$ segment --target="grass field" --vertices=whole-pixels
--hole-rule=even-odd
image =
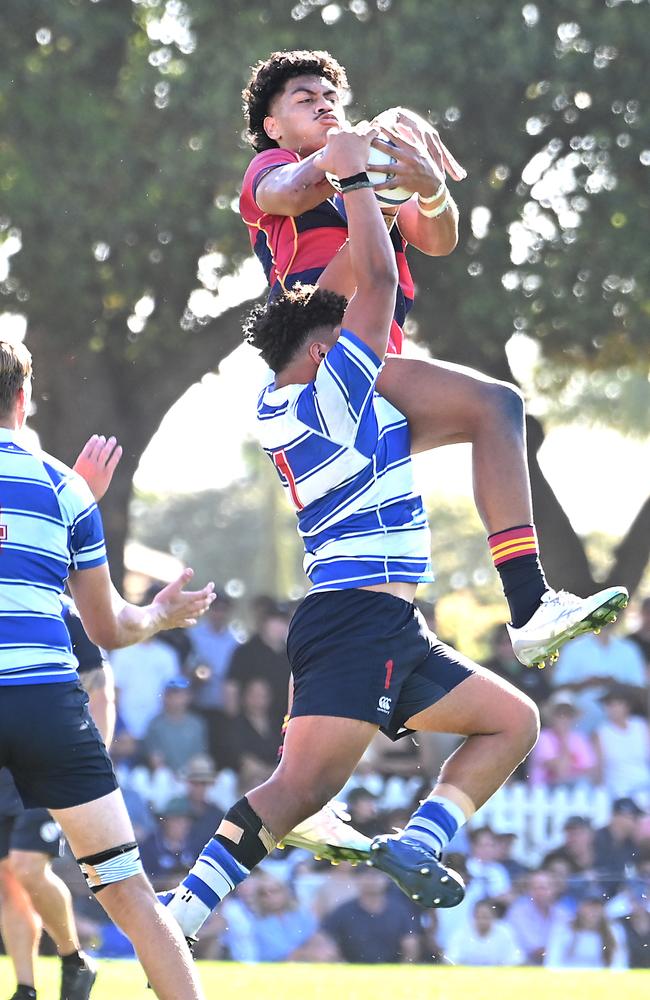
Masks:
[[[208,1000],[254,1000],[385,1000],[523,1000],[609,1000],[612,993],[625,1000],[646,1000],[650,995],[650,972],[570,972],[529,969],[503,969],[377,966],[311,965],[267,965],[247,966],[228,963],[199,963],[200,975]],[[91,1000],[152,1000],[152,993],[145,989],[143,972],[133,961],[101,961],[100,972]],[[40,959],[37,984],[39,1000],[58,1000],[59,965],[55,959]],[[14,986],[11,965],[3,957],[0,961],[0,1000],[10,997]]]

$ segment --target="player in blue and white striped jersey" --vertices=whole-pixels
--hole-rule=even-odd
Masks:
[[[132,827],[105,746],[88,710],[88,696],[80,685],[68,632],[63,621],[60,597],[67,580],[89,638],[107,650],[141,641],[163,629],[193,624],[212,602],[213,584],[191,594],[182,589],[193,573],[187,570],[143,609],[126,603],[113,587],[108,569],[101,518],[90,489],[75,471],[27,446],[21,434],[31,400],[31,356],[23,345],[0,340],[0,765],[9,769],[25,808],[47,808],[62,828],[90,886],[110,915],[131,939],[159,998],[197,1000],[202,993],[181,934],[157,902],[143,871]]]
[[[342,179],[357,291],[349,303],[331,292],[311,288],[293,289],[253,315],[247,336],[276,374],[258,401],[259,434],[296,509],[313,588],[293,616],[287,644],[295,692],[281,762],[271,778],[238,801],[229,811],[183,883],[165,900],[186,934],[194,935],[214,907],[297,825],[321,808],[344,784],[379,728],[393,740],[417,729],[461,733],[469,737],[444,766],[435,788],[398,836],[376,838],[371,844],[370,859],[423,906],[454,906],[464,897],[463,881],[441,863],[441,854],[456,831],[511,773],[536,742],[538,710],[526,696],[436,640],[413,603],[417,582],[430,578],[429,539],[421,498],[415,493],[411,475],[409,436],[402,416],[374,391],[387,347],[397,276],[390,240],[365,170],[374,130],[365,125],[330,133],[322,166]]]

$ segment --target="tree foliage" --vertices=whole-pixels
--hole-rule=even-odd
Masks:
[[[233,208],[239,181],[250,155],[242,139],[240,92],[251,64],[278,47],[327,47],[348,67],[353,89],[350,114],[359,118],[400,102],[430,116],[470,173],[455,190],[463,218],[460,246],[451,257],[436,262],[413,256],[419,301],[413,315],[418,337],[435,353],[507,377],[506,343],[516,329],[539,344],[545,392],[555,394],[578,373],[605,370],[607,382],[621,382],[647,364],[650,301],[644,221],[648,214],[648,110],[641,91],[649,53],[646,1],[593,0],[515,5],[476,0],[352,0],[348,3],[209,0],[31,0],[5,0],[0,9],[0,217],[11,268],[1,287],[7,309],[26,314],[37,366],[36,425],[46,447],[69,460],[90,430],[117,432],[127,446],[122,473],[107,501],[106,518],[115,563],[119,561],[133,470],[169,406],[200,376],[217,365],[239,341],[241,307],[219,313],[219,282],[249,254],[244,230]],[[537,515],[546,534],[548,555],[578,588],[589,586],[591,575],[585,553],[538,469],[532,456]],[[633,546],[634,558],[614,566],[634,586],[648,553],[642,542]],[[650,507],[632,529],[640,540]]]

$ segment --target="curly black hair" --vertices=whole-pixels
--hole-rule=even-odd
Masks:
[[[326,51],[293,50],[274,52],[268,59],[258,62],[252,69],[252,75],[242,94],[244,115],[247,125],[247,139],[257,152],[276,147],[278,143],[267,135],[264,129],[264,119],[268,115],[270,103],[275,96],[280,93],[288,80],[302,75],[313,75],[326,78],[338,90],[346,90],[348,86],[346,72],[331,54]]]
[[[264,306],[259,304],[252,310],[244,324],[244,339],[260,351],[262,358],[275,373],[279,372],[289,363],[297,352],[307,341],[311,333],[320,328],[334,328],[341,323],[347,303],[346,298],[331,291],[308,285],[298,284]]]

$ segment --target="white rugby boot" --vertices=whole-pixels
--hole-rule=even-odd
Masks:
[[[598,633],[603,626],[616,620],[618,611],[627,606],[629,595],[624,587],[611,587],[584,599],[565,591],[548,590],[542,597],[540,605],[531,618],[523,627],[515,628],[508,623],[507,628],[516,658],[525,666],[543,668],[548,660],[551,665],[557,660],[560,648],[570,639],[589,632]]]
[[[371,839],[362,834],[352,826],[344,804],[332,799],[321,810],[298,825],[280,841],[279,847],[290,846],[306,849],[312,853],[317,860],[323,859],[335,864],[345,861],[355,864],[369,860]]]

